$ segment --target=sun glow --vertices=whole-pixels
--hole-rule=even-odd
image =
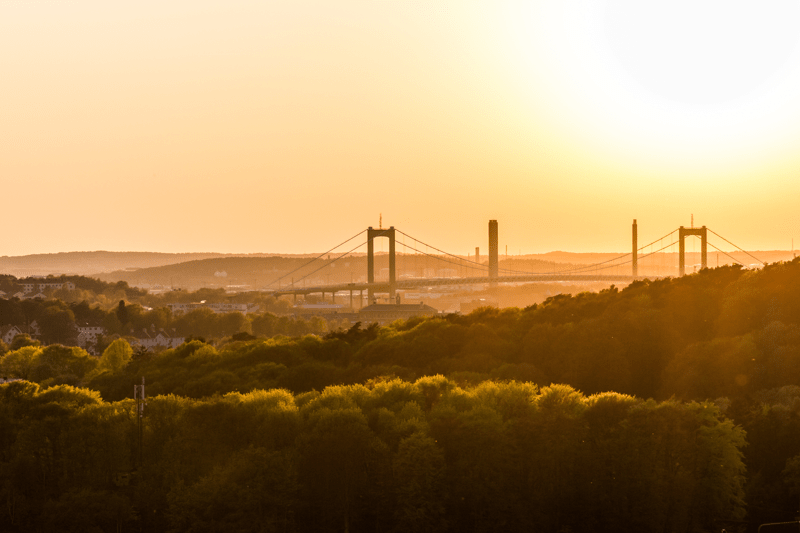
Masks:
[[[677,1],[639,2],[631,0],[608,2],[577,0],[537,6],[516,4],[510,12],[509,25],[520,56],[536,73],[529,73],[529,84],[544,87],[546,96],[554,102],[551,111],[553,124],[565,124],[600,154],[632,166],[659,164],[664,171],[730,175],[731,170],[786,158],[798,136],[800,77],[800,5],[795,1],[771,2],[768,6],[738,1]]]

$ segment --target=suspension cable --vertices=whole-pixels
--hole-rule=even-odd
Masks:
[[[331,263],[335,262],[350,253],[351,253],[370,241],[369,240],[373,240],[376,238],[374,237],[366,241],[362,242],[355,247],[347,251],[342,253],[334,259]],[[302,280],[324,268],[324,267],[328,265],[323,265],[311,272],[298,279],[298,281]],[[388,232],[388,228],[382,231],[382,235],[378,235],[375,237],[379,237],[384,235]],[[365,230],[344,242],[348,242],[367,230]],[[341,247],[343,243],[335,248]],[[326,254],[322,254],[318,257],[320,257]]]
[[[557,270],[554,274],[558,274],[574,272],[579,272],[591,269],[596,269],[600,266],[629,256],[630,254],[626,253],[602,262],[574,267],[569,267]],[[454,258],[463,263],[468,263],[474,265],[483,270],[489,269],[481,263],[460,257],[428,244],[409,235],[402,231],[396,229],[396,231],[412,239],[417,242],[433,249],[443,254]],[[679,229],[675,229],[662,237],[642,246],[637,249],[638,252],[674,234]],[[501,268],[500,271],[509,273],[526,274],[549,274],[546,273],[523,271],[505,268]],[[632,262],[629,259],[628,261],[607,267],[615,266],[619,266]],[[436,257],[436,256],[415,250],[431,257]],[[436,258],[439,260],[452,263],[441,258]],[[653,254],[649,254],[641,257],[647,257]]]
[[[461,264],[454,261],[437,256],[417,249],[409,245],[406,245],[412,250],[428,257],[430,257],[438,261],[456,265],[457,266],[461,266]],[[483,265],[472,261],[469,262],[478,266],[483,270],[488,271],[488,266]],[[457,259],[461,259],[456,256],[453,256]],[[446,255],[452,255],[451,253]],[[421,242],[422,241],[416,241]]]
[[[465,259],[454,254],[441,250],[438,248],[428,244],[409,235],[400,230],[396,229],[397,232],[408,237],[412,239],[416,242],[425,246],[433,249],[447,256],[449,256],[464,262],[470,263],[484,268],[482,264],[468,259]],[[431,255],[432,258],[436,256]],[[419,253],[424,253],[423,251]]]
[[[710,232],[736,248],[747,255],[759,262],[763,265],[766,265],[766,263],[741,248],[737,245],[728,240],[720,235],[709,228],[706,229]]]
[[[349,250],[340,254],[331,261],[332,264],[337,261],[343,257],[351,253],[367,243],[367,241],[365,241],[360,243],[360,244]],[[298,279],[297,281],[301,281],[311,275],[326,267],[327,265],[323,264],[323,265],[311,272]]]
[[[457,261],[454,261],[422,251],[411,245],[400,243],[405,249],[409,248],[415,252],[439,261],[463,267],[465,263],[473,265],[483,271],[488,271],[488,266],[481,263],[452,254],[422,241],[398,229],[394,230],[417,243],[421,244]],[[552,275],[584,272],[588,270],[604,270],[625,265],[633,262],[630,252],[601,262],[556,270]],[[315,261],[328,254],[366,232],[367,230],[362,231],[327,251],[313,258],[299,267],[269,283],[267,287],[310,265]],[[501,268],[500,271],[509,273],[522,274],[539,274],[546,275],[551,273],[543,272],[531,272],[505,268]],[[638,248],[637,252],[653,245],[657,242],[661,241],[678,231],[677,229],[653,241]],[[638,257],[638,259],[644,259],[674,245],[678,241],[674,241],[669,244],[647,254]],[[712,233],[763,264],[765,263],[718,234],[709,229]],[[369,242],[370,239],[337,256],[333,261],[334,262]],[[300,282],[328,265],[323,265],[298,279]],[[710,243],[709,244],[715,249],[721,252],[740,264],[742,263]],[[609,264],[627,257],[628,259],[621,263]],[[608,266],[600,268],[603,264]]]
[[[673,245],[679,241],[673,241],[673,242],[654,251],[644,255],[638,257],[639,260],[644,259],[662,251],[667,248]],[[613,267],[626,265],[627,264],[632,263],[632,258],[626,259],[626,261],[605,267],[602,270]],[[599,263],[595,265],[588,265],[584,268],[589,268],[595,266],[603,264],[604,263]],[[619,257],[625,257],[631,254],[626,254]]]
[[[745,267],[744,263],[743,263],[728,253],[715,246],[714,244],[710,243],[707,242],[707,244],[719,252],[720,252],[732,259],[735,262]]]
[[[569,267],[558,270],[554,273],[558,274],[574,272],[579,272],[597,268],[602,265],[613,262],[631,255],[630,253],[625,253],[613,258],[597,263],[587,265],[583,265],[575,267]],[[655,240],[650,243],[640,247],[636,250],[638,252],[672,235],[677,231],[677,229]],[[632,262],[632,258],[616,265],[610,265],[602,269],[602,271],[613,266],[620,266]],[[507,269],[500,269],[505,272],[524,273],[524,274],[537,272],[529,272]],[[640,258],[644,258],[653,254],[642,255]]]
[[[623,258],[630,257],[631,253],[625,253],[613,258],[597,263],[571,268],[561,269],[556,273],[578,272],[594,269],[602,265],[616,261]],[[672,235],[678,230],[676,229],[660,238],[638,248],[636,253]],[[601,270],[615,266],[620,266],[633,262],[631,257],[627,261],[606,267]],[[639,257],[639,259],[645,258],[657,252],[653,252]]]
[[[679,241],[673,241],[673,242],[660,248],[660,249],[656,250],[645,255],[638,257],[641,259],[646,258],[662,251],[672,246],[678,242]],[[630,260],[627,262],[631,262]],[[624,264],[626,263],[621,263]]]
[[[322,257],[327,254],[356,238],[368,230],[362,230],[362,231],[353,236],[345,241],[325,252],[315,257],[309,261],[305,263],[299,267],[267,284],[266,287],[268,287],[294,273],[301,269],[306,267]],[[298,281],[306,278],[309,274],[305,276],[301,277]],[[363,245],[363,243],[359,245],[359,247]]]

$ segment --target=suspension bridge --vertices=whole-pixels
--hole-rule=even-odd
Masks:
[[[735,263],[745,266],[740,260],[708,240],[710,235],[763,265],[762,261],[707,227],[679,227],[667,234],[643,246],[638,246],[638,225],[634,218],[632,226],[632,247],[630,252],[594,264],[568,265],[546,272],[528,271],[500,268],[498,249],[498,225],[496,220],[489,220],[489,250],[487,263],[480,262],[479,249],[474,257],[453,254],[415,238],[394,227],[384,228],[367,228],[334,247],[270,282],[264,291],[275,296],[321,294],[323,301],[327,293],[335,299],[337,293],[349,293],[351,305],[354,293],[359,293],[359,300],[363,302],[363,293],[367,291],[368,301],[372,302],[375,294],[387,294],[393,300],[397,291],[430,287],[457,286],[481,284],[492,286],[499,284],[535,282],[590,282],[627,283],[640,279],[666,277],[658,275],[640,276],[639,267],[642,261],[677,245],[678,249],[678,276],[686,274],[686,237],[695,237],[700,240],[700,269],[708,268],[708,247],[726,256]],[[355,253],[366,245],[367,249],[367,281],[344,283],[330,283],[307,286],[303,282],[324,268]],[[401,246],[408,253],[433,259],[454,266],[453,272],[466,273],[462,275],[405,278],[397,276],[397,236],[402,237]],[[376,282],[375,269],[375,241],[383,238],[388,239],[388,278]],[[631,269],[625,274],[618,274],[621,268]],[[332,253],[338,254],[331,262]]]

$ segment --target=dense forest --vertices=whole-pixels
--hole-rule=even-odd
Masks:
[[[93,351],[100,353],[114,340],[121,337],[134,341],[146,331],[151,334],[163,329],[180,337],[199,337],[210,340],[218,340],[238,334],[252,334],[270,337],[279,334],[293,336],[308,334],[323,334],[338,327],[341,321],[310,316],[294,316],[291,305],[287,301],[256,293],[228,294],[222,289],[203,289],[196,291],[174,291],[158,295],[149,295],[144,291],[128,287],[124,282],[110,284],[79,276],[43,278],[55,282],[72,281],[77,288],[48,291],[50,298],[0,299],[0,325],[17,325],[25,332],[35,323],[45,344],[77,345],[78,325],[101,326],[106,332],[92,344]],[[210,303],[247,304],[258,311],[245,315],[239,312],[217,313],[207,308],[199,308],[183,313],[173,314],[167,303],[189,303],[202,301]],[[16,278],[0,276],[0,284],[18,284]],[[10,347],[0,341],[0,355]]]
[[[243,331],[212,343],[196,339],[157,354],[134,352],[123,338],[112,342],[98,359],[77,348],[26,346],[10,351],[0,359],[2,371],[28,380],[2,385],[0,455],[1,523],[13,524],[12,530],[50,530],[247,531],[517,531],[681,531],[756,530],[759,523],[794,519],[800,486],[800,260],[753,271],[724,266],[681,278],[636,282],[621,290],[558,296],[528,308],[481,309],[468,315],[413,319],[383,327],[361,324],[320,335],[272,336]],[[138,470],[132,388],[145,376],[149,398],[143,423],[143,461]],[[113,482],[125,471],[135,471],[128,484]]]
[[[28,531],[383,531],[698,531],[714,529],[719,521],[743,518],[743,465],[740,452],[745,432],[721,416],[714,404],[645,401],[614,393],[586,397],[563,384],[539,389],[533,384],[487,382],[464,390],[440,375],[409,382],[394,380],[363,385],[327,387],[324,391],[294,395],[284,390],[235,393],[195,400],[173,395],[157,396],[146,403],[141,455],[138,450],[134,401],[104,403],[96,392],[63,385],[44,389],[24,380],[1,386],[0,422],[6,430],[0,444],[2,523],[7,530]]]

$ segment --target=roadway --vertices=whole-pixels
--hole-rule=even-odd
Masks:
[[[397,280],[394,286],[395,290],[411,289],[425,287],[451,286],[477,284],[535,282],[611,282],[630,283],[634,278],[630,275],[611,275],[589,274],[580,275],[560,274],[523,274],[508,276],[502,276],[492,279],[485,276],[478,277],[407,279]],[[318,293],[329,293],[366,291],[371,290],[375,293],[390,293],[390,284],[386,282],[377,282],[375,283],[356,283],[336,284],[308,287],[283,288],[266,292],[275,296],[292,295],[304,295]]]

